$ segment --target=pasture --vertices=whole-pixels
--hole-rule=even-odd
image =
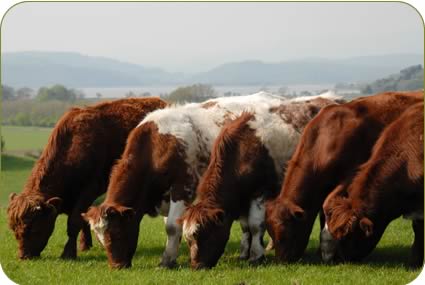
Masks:
[[[317,253],[319,230],[318,221],[315,225],[306,254],[302,260],[294,264],[286,265],[273,263],[273,252],[267,254],[267,259],[264,265],[253,267],[238,259],[241,230],[236,222],[233,227],[231,236],[225,252],[219,262],[217,267],[211,270],[194,271],[190,270],[188,261],[189,257],[186,245],[183,241],[178,260],[179,267],[173,270],[157,269],[166,239],[162,218],[144,218],[141,227],[138,248],[135,255],[132,268],[118,271],[109,270],[104,252],[99,243],[94,240],[94,247],[89,251],[80,254],[76,261],[65,261],[58,259],[66,240],[66,216],[60,216],[56,223],[55,231],[40,259],[20,262],[17,258],[17,246],[14,238],[7,226],[6,211],[9,192],[21,192],[35,160],[11,154],[22,154],[26,151],[42,148],[46,142],[50,129],[3,127],[2,134],[6,142],[6,149],[12,153],[2,156],[0,183],[0,261],[4,271],[12,280],[20,284],[226,284],[405,284],[416,278],[420,270],[413,271],[405,268],[404,263],[408,257],[413,235],[409,220],[398,219],[390,225],[373,254],[360,264],[341,264],[332,266],[322,264]]]

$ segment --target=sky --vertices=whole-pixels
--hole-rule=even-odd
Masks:
[[[424,54],[424,34],[422,21],[416,10],[406,4],[396,2],[392,3],[236,3],[81,3],[42,3],[22,3],[14,7],[5,15],[1,29],[1,52],[32,51],[59,51],[78,52],[86,55],[107,57],[150,67],[157,67],[174,72],[202,72],[224,63],[248,60],[260,60],[266,62],[277,62],[314,57],[327,58],[344,58],[354,56],[406,53]]]

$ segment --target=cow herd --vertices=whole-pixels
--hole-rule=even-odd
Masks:
[[[88,107],[71,109],[57,123],[21,194],[11,193],[8,211],[8,222],[18,242],[18,257],[24,259],[40,256],[53,231],[56,218],[60,213],[68,214],[67,229],[68,239],[61,258],[77,258],[77,237],[80,232],[80,250],[88,250],[92,245],[90,228],[105,249],[110,267],[115,268],[130,267],[137,246],[141,220],[146,216],[164,215],[167,239],[160,266],[170,268],[175,267],[182,236],[190,249],[191,268],[196,269],[214,267],[223,253],[234,221],[238,220],[242,230],[240,257],[253,264],[262,263],[265,253],[263,239],[266,229],[272,238],[276,259],[282,262],[294,262],[301,258],[307,245],[316,216],[321,216],[320,251],[324,262],[361,260],[373,250],[390,222],[401,216],[411,220],[415,238],[411,249],[410,266],[422,267],[424,250],[423,208],[424,194],[423,92],[388,92],[360,98],[347,102],[330,93],[314,96],[289,99],[262,92],[253,95],[217,98],[201,103],[170,105],[157,98],[125,99],[101,103]],[[101,205],[91,206],[104,192],[106,196]]]

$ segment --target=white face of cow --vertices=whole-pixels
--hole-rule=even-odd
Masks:
[[[191,241],[194,239],[194,235],[195,235],[199,228],[199,224],[194,222],[187,222],[186,219],[183,223],[183,235],[186,241]]]
[[[331,262],[333,261],[337,251],[338,241],[333,238],[328,229],[328,227],[327,223],[326,223],[320,234],[320,247],[321,251],[322,259],[325,262]]]
[[[104,246],[105,246],[105,232],[107,228],[108,224],[106,217],[100,217],[97,222],[95,220],[90,218],[89,221],[90,227],[92,231],[94,231],[95,234],[100,243]]]

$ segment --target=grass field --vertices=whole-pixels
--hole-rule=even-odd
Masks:
[[[30,127],[8,126],[1,126],[1,133],[5,142],[5,150],[8,152],[22,152],[42,149],[47,142],[47,141],[52,129],[50,128]]]
[[[10,192],[20,192],[35,160],[6,155],[2,157],[2,169],[0,179],[0,261],[4,271],[12,280],[20,284],[218,284],[407,284],[419,274],[419,270],[413,271],[406,269],[403,264],[407,260],[413,236],[409,221],[398,219],[391,224],[378,246],[370,257],[361,264],[343,264],[332,266],[322,264],[316,252],[319,232],[318,224],[315,225],[305,257],[300,262],[289,265],[282,265],[273,263],[273,253],[268,253],[266,263],[258,267],[251,267],[245,262],[238,260],[239,241],[241,232],[236,222],[225,252],[215,269],[196,272],[189,269],[187,246],[183,243],[178,261],[180,267],[173,270],[157,269],[166,239],[162,218],[145,218],[142,223],[138,248],[134,258],[132,268],[120,271],[108,270],[105,253],[96,240],[93,247],[89,252],[80,253],[77,261],[65,261],[58,259],[66,240],[66,217],[61,215],[57,221],[55,231],[40,259],[29,261],[20,261],[16,258],[17,246],[14,238],[7,226],[6,217],[7,198]],[[33,143],[37,148],[42,147],[44,132],[38,135],[36,129],[27,130],[21,127],[22,133],[33,132],[37,137],[38,145]],[[12,147],[15,139],[20,139],[19,130],[14,129],[14,135],[6,143]],[[22,143],[23,148],[29,144]]]

